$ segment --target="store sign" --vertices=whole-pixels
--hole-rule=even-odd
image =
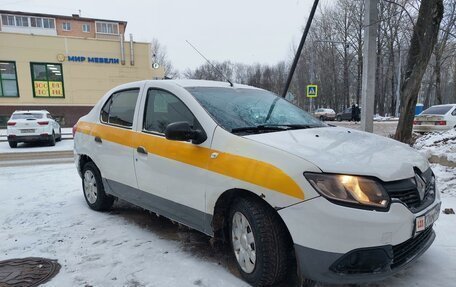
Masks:
[[[62,97],[64,96],[63,91],[63,83],[60,81],[34,81],[35,96],[40,97]]]
[[[74,56],[68,56],[67,58],[69,62],[86,62],[91,63],[110,64],[119,64],[120,62],[121,61],[117,58],[94,57]]]
[[[46,81],[34,81],[34,83],[35,95],[38,97],[48,97],[49,95],[48,82]]]
[[[50,97],[62,97],[64,96],[63,91],[63,83],[60,81],[49,81],[49,87]]]

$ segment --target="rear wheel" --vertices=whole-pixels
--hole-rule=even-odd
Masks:
[[[84,194],[85,199],[90,208],[94,210],[99,211],[109,210],[112,206],[115,198],[105,193],[101,175],[98,169],[93,162],[89,162],[84,165],[82,172],[82,182]]]
[[[55,146],[56,142],[56,138],[54,132],[53,132],[49,140],[49,145],[51,146]]]
[[[11,148],[17,148],[18,143],[16,142],[10,141],[8,142],[10,147]]]
[[[283,224],[273,210],[258,200],[243,198],[238,198],[233,204],[230,211],[229,222],[229,233],[232,250],[239,271],[244,279],[251,284],[255,286],[267,286],[276,284],[282,281],[287,273],[289,266],[289,260],[290,242],[287,236],[287,232]]]
[[[62,132],[60,127],[59,129],[59,133],[57,138],[56,139],[57,142],[60,142],[62,139]]]

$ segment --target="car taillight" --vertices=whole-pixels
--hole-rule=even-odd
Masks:
[[[446,125],[446,121],[438,121],[434,123],[436,124],[434,125]]]
[[[7,122],[8,127],[9,126],[13,126],[16,125],[16,122]]]
[[[72,130],[73,138],[75,137],[75,134],[77,130],[77,123],[73,126]]]
[[[40,125],[47,125],[50,123],[47,121],[38,121],[37,123]]]

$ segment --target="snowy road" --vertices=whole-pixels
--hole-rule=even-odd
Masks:
[[[45,286],[212,286],[247,286],[239,278],[227,251],[214,251],[210,246],[208,237],[194,231],[180,230],[166,219],[158,218],[125,203],[117,203],[113,211],[108,213],[101,213],[90,210],[86,205],[82,194],[80,180],[73,164],[31,166],[0,168],[0,197],[2,201],[0,212],[0,260],[22,257],[36,256],[58,259],[62,266],[62,271]],[[411,267],[386,281],[364,286],[451,286],[456,280],[456,239],[455,234],[456,216],[441,214],[435,228],[438,237],[432,247]],[[456,208],[456,190],[455,169],[436,167],[439,183],[444,188],[442,208]]]

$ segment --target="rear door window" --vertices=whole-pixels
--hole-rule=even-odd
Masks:
[[[123,127],[131,128],[133,121],[136,104],[139,93],[139,89],[132,89],[130,90],[120,91],[113,94],[110,98],[105,104],[101,111],[101,121],[105,123]]]

